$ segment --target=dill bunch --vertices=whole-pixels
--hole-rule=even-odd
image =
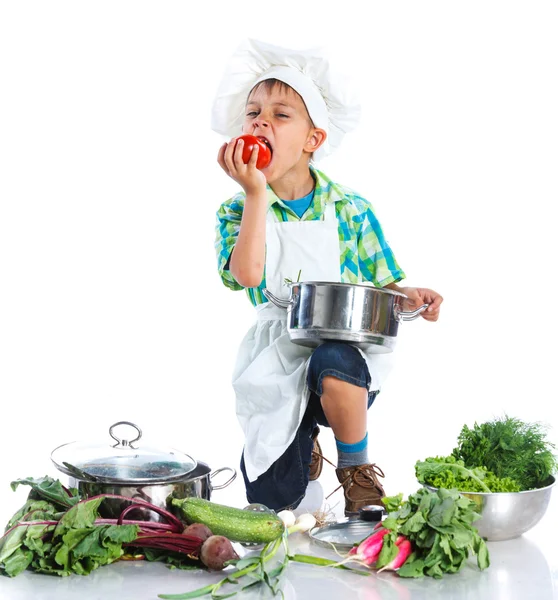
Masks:
[[[464,425],[458,437],[458,446],[451,452],[454,458],[463,462],[469,468],[483,466],[500,478],[510,478],[518,483],[522,490],[535,489],[546,485],[550,477],[556,472],[558,465],[557,457],[553,453],[555,446],[546,439],[545,428],[539,423],[527,423],[507,415],[502,418],[480,424],[475,423],[472,429]]]

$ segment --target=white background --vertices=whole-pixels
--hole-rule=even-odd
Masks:
[[[346,138],[340,151],[319,165],[331,177],[370,198],[410,285],[433,287],[446,298],[438,324],[418,321],[401,326],[394,372],[369,414],[370,458],[385,470],[387,493],[415,491],[413,464],[419,458],[452,450],[461,426],[504,414],[556,426],[556,222],[558,143],[558,22],[555,2],[268,2],[135,2],[1,2],[0,15],[0,521],[4,522],[22,503],[27,491],[10,492],[11,479],[57,473],[48,459],[52,448],[75,439],[106,438],[108,426],[121,419],[136,421],[148,437],[189,452],[214,467],[238,466],[243,439],[236,419],[230,378],[237,347],[254,314],[244,292],[231,292],[219,282],[213,245],[215,212],[238,188],[220,169],[215,159],[221,139],[209,129],[211,101],[230,53],[245,36],[302,49],[326,43],[360,91],[363,113],[360,129]],[[329,430],[320,436],[327,457],[335,459],[333,436]],[[326,465],[322,479],[326,495],[337,484],[332,468]],[[242,507],[242,485],[237,478],[227,498]],[[548,431],[551,441],[558,441],[557,427]]]

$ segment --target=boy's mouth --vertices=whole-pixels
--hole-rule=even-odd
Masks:
[[[272,155],[273,153],[273,149],[268,139],[263,136],[258,136],[258,139],[265,143],[266,145],[269,149]]]

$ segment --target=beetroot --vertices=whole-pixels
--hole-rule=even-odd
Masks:
[[[183,532],[184,535],[188,535],[200,538],[203,542],[213,535],[210,529],[206,525],[199,523],[192,523],[185,528]]]
[[[228,561],[239,558],[232,545],[229,539],[223,536],[211,535],[203,544],[200,553],[201,562],[210,569],[215,570],[221,570],[225,567],[225,563]]]

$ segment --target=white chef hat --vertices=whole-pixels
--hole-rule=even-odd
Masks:
[[[245,116],[245,106],[250,92],[256,84],[264,80],[273,78],[288,84],[303,98],[310,116],[315,126],[326,131],[327,138],[323,145],[314,153],[314,160],[319,160],[332,152],[339,146],[344,135],[355,128],[360,118],[360,104],[351,97],[351,93],[346,83],[334,75],[324,49],[292,50],[250,39],[242,43],[234,53],[226,69],[215,98],[212,110],[211,128],[218,133],[228,137],[240,135]]]

